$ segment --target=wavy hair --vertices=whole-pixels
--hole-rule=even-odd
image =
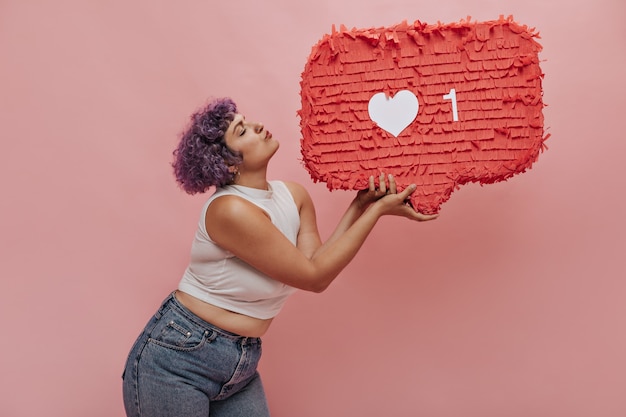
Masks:
[[[219,187],[231,183],[235,175],[229,170],[229,166],[241,164],[242,157],[229,149],[224,140],[225,133],[237,112],[236,104],[229,98],[219,98],[210,102],[204,107],[198,110],[191,116],[189,125],[183,132],[178,146],[173,152],[174,160],[172,164],[176,180],[182,189],[189,194],[193,194],[205,192],[212,186]]]

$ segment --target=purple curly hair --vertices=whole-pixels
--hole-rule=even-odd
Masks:
[[[178,147],[173,153],[174,157],[173,167],[176,180],[182,189],[189,194],[193,194],[205,192],[212,186],[222,186],[233,182],[234,174],[229,170],[229,166],[240,164],[242,160],[240,156],[229,149],[224,140],[224,135],[237,112],[236,104],[229,98],[220,98],[212,101],[203,108],[196,111],[190,118],[190,124],[182,134]]]

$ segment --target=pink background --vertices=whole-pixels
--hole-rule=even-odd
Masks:
[[[414,20],[452,22],[470,15],[477,21],[513,14],[517,21],[538,28],[542,35],[546,126],[552,135],[535,168],[502,184],[465,187],[454,193],[435,222],[419,224],[384,218],[358,256],[325,294],[296,294],[265,337],[262,370],[273,416],[584,417],[626,416],[626,230],[624,192],[626,141],[624,135],[626,43],[623,0],[503,1],[330,0],[304,3],[292,1],[167,1],[1,0],[0,5],[0,129],[2,144],[0,216],[0,274],[4,288],[0,311],[3,324],[0,361],[0,416],[122,417],[120,373],[131,343],[161,300],[176,286],[185,264],[202,197],[189,197],[177,189],[170,172],[171,151],[189,114],[209,96],[231,95],[250,119],[262,121],[282,143],[270,172],[272,178],[289,178],[305,183],[317,204],[321,232],[327,236],[353,194],[327,191],[323,184],[313,184],[299,161],[299,78],[311,48],[333,23],[364,28]]]

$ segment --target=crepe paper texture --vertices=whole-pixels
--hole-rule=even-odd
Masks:
[[[364,29],[334,28],[313,47],[302,75],[300,120],[303,163],[314,181],[324,181],[330,189],[360,190],[367,188],[369,175],[394,174],[400,191],[413,182],[418,186],[410,201],[415,210],[425,213],[437,213],[454,190],[469,182],[484,184],[502,181],[531,167],[545,146],[542,92],[542,74],[538,55],[542,48],[536,40],[540,35],[532,29],[502,16],[497,20],[471,23],[471,17],[456,23],[431,25],[417,21],[388,27]],[[370,99],[383,92],[391,104],[395,95],[404,90],[412,92],[418,99],[418,115],[399,133],[391,134],[374,121],[368,110]]]

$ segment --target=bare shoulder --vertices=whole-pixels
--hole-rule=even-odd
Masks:
[[[225,195],[219,197],[212,201],[207,210],[207,213],[211,213],[211,215],[220,218],[233,216],[237,217],[242,214],[248,214],[249,211],[263,211],[257,206],[244,198],[234,195]]]
[[[266,274],[280,280],[284,278],[282,274],[284,266],[285,258],[296,259],[302,255],[289,239],[273,224],[265,211],[251,202],[234,194],[217,197],[209,206],[205,220],[207,233],[214,242],[222,248],[230,252],[243,261]]]
[[[269,219],[267,213],[259,207],[243,198],[235,195],[226,195],[215,199],[209,206],[206,212],[205,221],[207,233],[211,234],[218,233],[222,230],[230,230],[249,227],[260,220]]]

